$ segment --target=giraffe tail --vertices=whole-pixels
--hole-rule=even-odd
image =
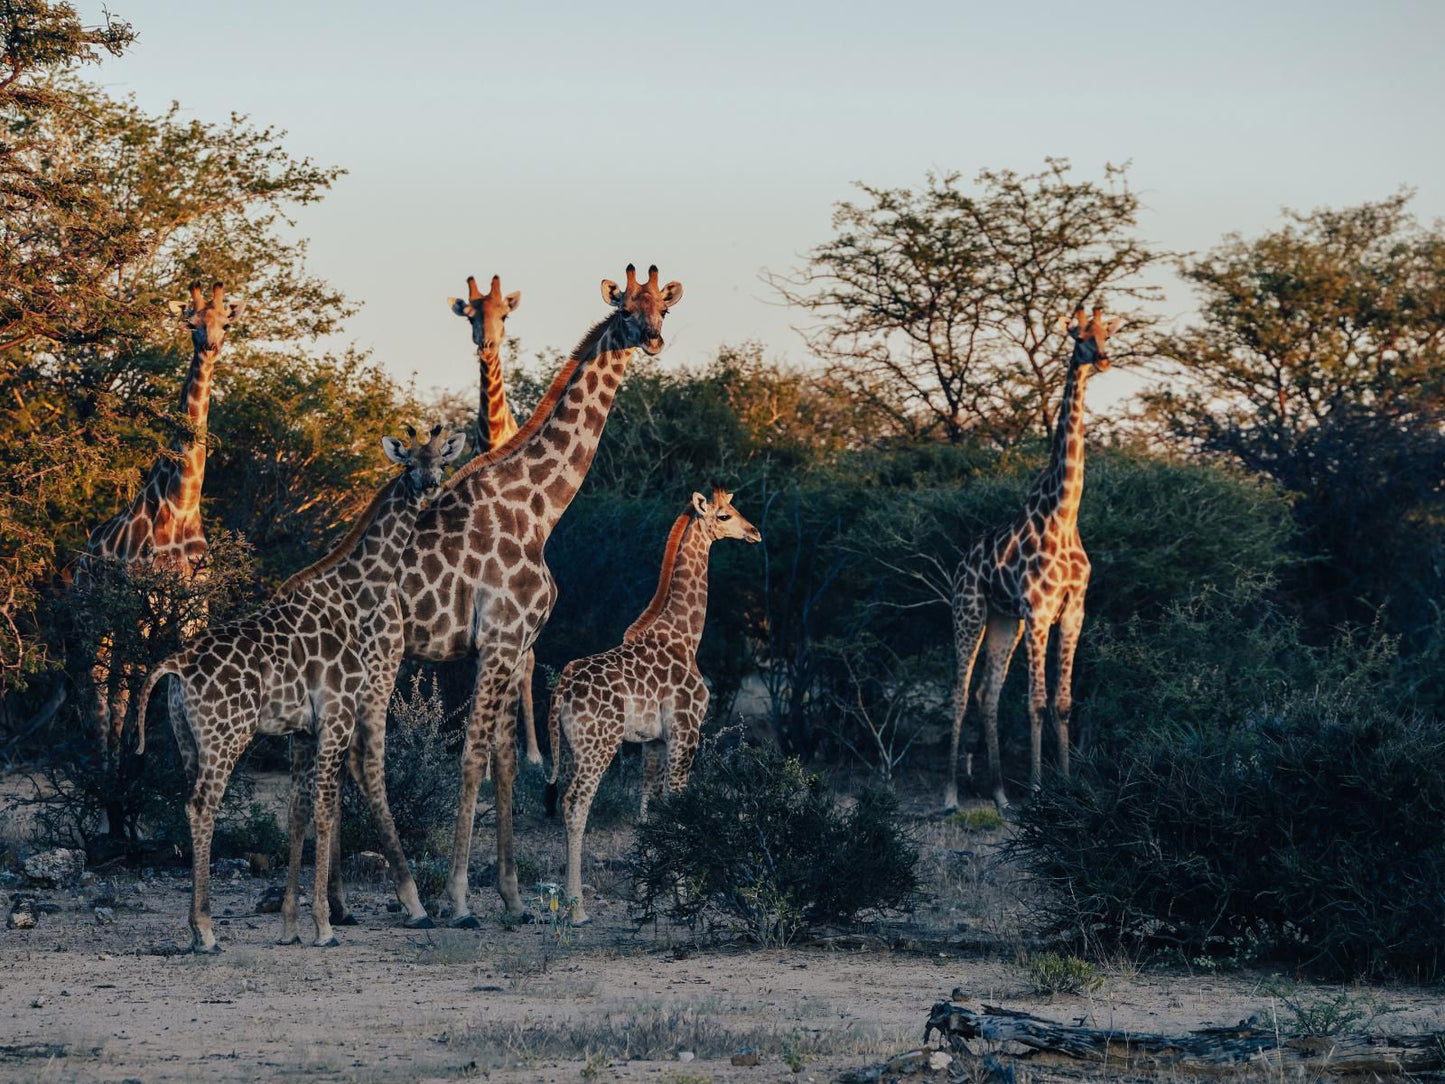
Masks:
[[[147,706],[155,686],[167,675],[180,676],[182,672],[177,656],[173,655],[156,666],[148,675],[139,695],[135,715],[135,725],[138,730],[136,749],[137,756],[145,753],[146,729],[145,725]]]
[[[565,670],[553,691],[549,707],[548,730],[551,758],[551,772],[543,796],[545,813],[549,818],[555,815],[558,801],[558,782],[561,757],[561,726],[560,721],[561,707],[567,684],[567,674]]]

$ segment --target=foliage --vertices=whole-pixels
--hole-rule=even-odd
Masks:
[[[1075,956],[1064,956],[1054,952],[1031,955],[1027,965],[1028,973],[1035,992],[1046,995],[1092,993],[1102,985],[1103,979],[1092,964]]]
[[[1383,681],[1390,661],[1388,645],[1343,643],[1326,650],[1296,644],[1297,670],[1235,671],[1198,691],[1219,701],[1177,724],[1167,716],[1084,759],[1072,780],[1054,780],[1020,813],[1019,832],[1010,845],[1048,895],[1040,921],[1047,930],[1082,939],[1170,946],[1191,957],[1250,951],[1345,975],[1397,973],[1431,977],[1441,972],[1438,902],[1445,890],[1445,781],[1436,770],[1445,742],[1438,725],[1402,706]]]
[[[385,773],[388,802],[405,853],[423,863],[449,853],[449,840],[438,837],[439,826],[447,825],[455,818],[460,782],[456,766],[463,733],[448,716],[434,678],[424,687],[422,674],[415,673],[408,690],[396,689],[391,700],[386,740]],[[375,848],[374,827],[366,799],[357,786],[347,785],[342,792],[342,846],[345,853]]]
[[[1370,994],[1354,995],[1343,989],[1333,996],[1313,997],[1311,989],[1274,976],[1262,987],[1262,992],[1278,1002],[1289,1014],[1289,1019],[1283,1023],[1283,1030],[1292,1035],[1327,1036],[1369,1029],[1380,1016],[1397,1011],[1381,998]]]
[[[896,824],[896,801],[888,791],[866,790],[851,810],[844,810],[819,776],[806,773],[799,762],[768,750],[739,746],[724,750],[714,741],[703,744],[689,785],[681,792],[664,795],[638,829],[633,861],[636,896],[633,913],[643,922],[662,912],[694,925],[713,909],[738,922],[762,944],[787,944],[806,930],[828,924],[851,924],[860,914],[910,907],[918,891],[917,852]]]
[[[837,236],[811,250],[805,267],[792,276],[767,276],[782,298],[819,318],[808,340],[831,374],[873,421],[873,434],[943,437],[953,443],[983,435],[1001,442],[1050,431],[1053,403],[1062,385],[1067,342],[1055,320],[1108,292],[1116,308],[1137,326],[1149,323],[1143,312],[1125,305],[1158,296],[1137,280],[1158,258],[1135,235],[1140,200],[1128,187],[1124,168],[1106,165],[1103,183],[1073,180],[1068,162],[1051,158],[1033,175],[984,169],[968,192],[957,174],[930,174],[922,191],[859,186],[869,202],[837,204],[832,222]]]
[[[995,831],[1002,828],[1004,824],[1002,816],[993,807],[982,808],[958,809],[946,818],[947,823],[968,832],[982,832]]]

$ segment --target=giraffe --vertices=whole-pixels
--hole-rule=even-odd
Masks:
[[[406,657],[440,662],[473,655],[478,657],[477,680],[461,757],[461,787],[448,882],[453,927],[476,928],[480,923],[467,907],[468,867],[478,789],[488,757],[494,759],[499,893],[509,914],[523,913],[513,852],[512,793],[516,770],[515,725],[516,674],[556,602],[556,586],[544,558],[545,543],[586,477],[621,380],[637,347],[654,356],[663,349],[662,321],[684,292],[678,281],[659,286],[656,265],[643,282],[629,264],[624,287],[603,279],[600,292],[612,312],[584,335],[528,421],[506,444],[468,462],[456,472],[436,501],[421,513],[399,575]],[[377,696],[364,714],[360,731],[364,787],[389,853],[402,850],[386,809],[383,771],[385,702]],[[389,692],[399,658],[377,680]]]
[[[396,564],[413,528],[421,499],[440,488],[442,467],[462,452],[465,434],[445,435],[438,426],[426,443],[407,447],[394,437],[382,438],[386,457],[406,468],[381,488],[345,537],[322,559],[288,579],[262,609],[247,618],[205,631],[151,671],[140,694],[138,751],[144,752],[144,709],[155,687],[168,674],[179,678],[170,688],[169,714],[190,787],[186,810],[192,837],[193,890],[190,917],[194,952],[220,952],[209,914],[209,863],[214,822],[228,779],[240,755],[258,733],[293,735],[290,861],[281,943],[298,943],[296,890],[304,831],[315,804],[316,858],[312,906],[317,948],[337,945],[331,925],[328,889],[342,762],[349,749],[367,685],[366,640],[380,630],[399,643],[400,613],[394,590]]]
[[[1091,566],[1076,527],[1084,476],[1084,390],[1089,375],[1109,369],[1106,342],[1122,322],[1121,317],[1105,322],[1098,307],[1087,320],[1082,306],[1071,322],[1062,318],[1059,325],[1074,341],[1048,464],[1029,490],[1021,513],[1010,523],[983,536],[970,549],[956,571],[952,608],[958,674],[953,697],[954,717],[945,809],[958,808],[957,779],[960,737],[974,665],[981,645],[985,652],[984,678],[979,693],[994,801],[1001,811],[1007,808],[999,760],[996,708],[1012,656],[1021,636],[1027,640],[1031,745],[1030,784],[1035,790],[1041,782],[1042,718],[1047,704],[1046,655],[1051,626],[1059,624],[1057,684],[1054,697],[1059,769],[1066,777],[1069,770],[1069,725],[1073,660],[1083,622]]]
[[[468,299],[450,298],[447,303],[454,313],[468,319],[479,362],[481,391],[478,427],[478,451],[482,452],[500,447],[518,431],[515,414],[507,400],[500,362],[500,347],[505,338],[505,320],[520,304],[520,291],[503,295],[499,276],[493,275],[488,294],[481,294],[474,276],[467,277]],[[532,689],[535,664],[534,652],[528,651],[519,678],[519,700],[529,764],[541,765],[542,757],[537,743]]]
[[[604,773],[624,741],[642,743],[647,747],[640,817],[645,817],[649,800],[663,790],[659,754],[666,754],[666,789],[680,791],[688,779],[710,696],[695,662],[707,611],[709,554],[713,542],[724,537],[759,543],[762,534],[732,507],[732,495],[715,486],[711,500],[694,492],[689,509],[677,518],[668,536],[656,591],[650,604],[626,631],[621,644],[606,651],[567,663],[553,693],[549,717],[553,769],[546,793],[547,814],[554,812],[564,737],[573,765],[563,804],[568,843],[566,888],[575,924],[588,922],[582,898],[581,865],[583,837],[590,806]]]
[[[200,501],[206,461],[206,437],[213,369],[231,323],[243,312],[245,302],[224,300],[224,285],[215,283],[208,301],[204,296],[199,281],[189,285],[189,303],[169,301],[170,312],[183,320],[192,333],[193,356],[179,402],[189,421],[191,434],[175,441],[168,452],[156,458],[141,489],[128,507],[92,530],[77,570],[78,585],[93,579],[98,561],[129,565],[148,562],[192,576],[205,556],[207,544],[200,517]],[[107,636],[99,648],[91,670],[95,699],[93,719],[98,738],[108,750],[115,750],[124,727],[129,698],[128,673],[113,666],[112,643]]]

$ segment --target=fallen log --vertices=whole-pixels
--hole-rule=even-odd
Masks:
[[[1445,1032],[1400,1035],[1289,1036],[1250,1024],[1196,1030],[1180,1036],[1062,1024],[1024,1012],[984,1005],[979,1010],[955,1001],[939,1001],[932,1007],[925,1030],[925,1044],[936,1031],[960,1059],[976,1059],[988,1053],[979,1043],[1010,1044],[1020,1047],[1019,1056],[1033,1058],[1045,1055],[1131,1070],[1174,1069],[1207,1072],[1285,1068],[1337,1075],[1363,1073],[1394,1075],[1445,1070]]]

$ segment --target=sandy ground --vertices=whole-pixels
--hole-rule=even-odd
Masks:
[[[906,924],[875,927],[876,938],[772,950],[721,942],[697,946],[685,930],[635,926],[628,920],[617,862],[632,838],[626,825],[589,834],[589,905],[596,923],[561,941],[543,923],[507,929],[484,870],[474,879],[473,907],[489,920],[481,931],[406,931],[388,908],[389,882],[353,884],[351,900],[360,925],[339,929],[341,948],[276,947],[280,917],[254,911],[263,890],[279,879],[227,874],[216,880],[214,907],[224,954],[203,958],[175,953],[187,943],[188,880],[183,871],[106,876],[84,889],[34,892],[59,908],[30,931],[0,931],[0,1080],[75,1081],[421,1080],[730,1082],[791,1080],[824,1081],[919,1045],[929,1005],[960,986],[971,999],[1030,1011],[1062,1021],[1171,1033],[1270,1014],[1272,1004],[1260,974],[1202,975],[1102,962],[1103,987],[1091,995],[1046,997],[1033,992],[1022,957],[1015,886],[987,857],[1001,834],[971,834],[928,815],[920,796],[912,823],[924,850],[932,901]],[[1394,1032],[1445,1028],[1445,1000],[1437,989],[1389,988],[1370,992],[1399,1010],[1384,1022]],[[518,851],[542,877],[561,880],[561,829],[534,814],[518,823]],[[1033,1067],[1020,1080],[1083,1079],[1083,1073]],[[105,895],[115,900],[115,922],[100,924],[93,907]],[[730,1055],[746,1047],[758,1051],[760,1065],[735,1066]]]

